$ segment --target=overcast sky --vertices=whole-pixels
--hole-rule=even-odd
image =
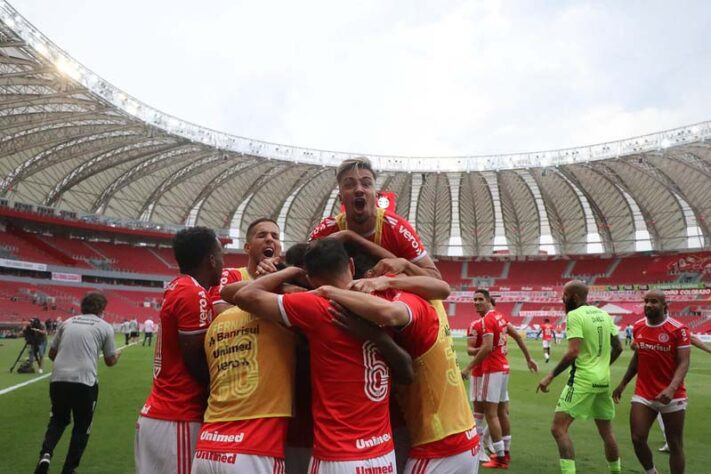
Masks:
[[[234,134],[293,145],[343,151],[407,155],[463,155],[541,150],[603,142],[711,119],[711,8],[708,1],[541,1],[365,0],[361,1],[129,0],[116,1],[62,0],[16,0],[10,3],[26,18],[82,64],[139,100],[189,121]]]

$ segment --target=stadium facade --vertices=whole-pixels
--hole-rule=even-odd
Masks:
[[[250,220],[269,215],[281,224],[285,246],[304,239],[319,219],[338,211],[333,167],[345,158],[359,155],[287,146],[218,132],[166,115],[119,90],[83,66],[51,42],[6,2],[0,2],[0,194],[6,207],[29,205],[52,212],[62,210],[168,229],[179,226],[200,224],[219,229],[230,229],[238,244]],[[369,156],[379,172],[377,186],[397,195],[396,212],[411,220],[434,256],[467,256],[607,253],[623,254],[646,250],[665,252],[709,247],[711,239],[711,121],[636,138],[570,149],[494,156],[430,157]]]

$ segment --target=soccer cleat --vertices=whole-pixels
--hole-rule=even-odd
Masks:
[[[504,459],[507,464],[509,464],[511,459],[510,451],[505,451]]]
[[[492,458],[489,462],[480,465],[485,468],[502,469],[508,469],[509,467],[508,463],[505,461],[505,457],[496,457]]]
[[[667,443],[666,442],[663,446],[658,449],[659,452],[669,453],[670,451],[669,447]]]
[[[44,474],[48,473],[51,459],[51,455],[48,453],[43,454],[38,463],[35,470],[35,474]]]

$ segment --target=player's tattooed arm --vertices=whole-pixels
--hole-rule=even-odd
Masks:
[[[638,369],[638,355],[636,351],[634,352],[627,369],[622,379],[618,385],[614,390],[612,396],[615,403],[619,403],[621,399],[621,396],[624,390],[631,380],[636,376]]]
[[[610,336],[611,343],[610,366],[615,362],[622,352],[623,350],[619,337],[615,334]]]
[[[336,303],[332,303],[332,306],[328,309],[333,317],[333,324],[354,336],[362,341],[369,340],[375,345],[392,371],[395,382],[401,384],[411,384],[414,378],[414,371],[411,356],[401,347],[384,331],[376,325],[357,316],[349,312],[344,308]]]
[[[390,289],[403,290],[417,295],[426,300],[443,300],[447,298],[451,291],[450,285],[442,280],[427,276],[417,276],[397,275],[393,277],[380,276],[380,277],[356,280],[351,283],[350,289],[365,293],[370,293],[378,291],[385,291]]]
[[[396,257],[393,253],[361,236],[355,232],[350,230],[342,230],[329,235],[330,238],[334,238],[345,244],[349,243],[357,245],[361,250],[379,259],[395,258]]]
[[[278,303],[278,295],[276,292],[281,288],[283,284],[304,275],[303,269],[296,267],[289,267],[283,270],[263,276],[240,289],[234,296],[234,303],[245,311],[269,320],[280,322],[282,318]]]
[[[441,275],[429,256],[426,256],[415,264],[404,258],[385,258],[380,260],[371,270],[373,275],[378,276],[388,274],[403,274],[411,276],[429,276],[441,281]]]
[[[548,392],[548,388],[554,378],[567,369],[576,359],[580,351],[580,347],[582,342],[582,338],[570,338],[568,341],[568,347],[564,355],[561,360],[552,371],[539,381],[537,391]]]

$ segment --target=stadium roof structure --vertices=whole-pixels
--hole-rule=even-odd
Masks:
[[[295,147],[236,136],[205,128],[161,112],[109,84],[57,47],[6,2],[0,0],[0,197],[18,202],[163,225],[204,225],[219,229],[230,229],[237,242],[251,220],[268,215],[280,223],[286,245],[303,240],[320,219],[339,209],[333,168],[346,158],[363,155]],[[616,142],[568,149],[507,155],[446,157],[407,157],[368,155],[378,172],[377,188],[397,194],[397,213],[410,219],[433,254],[440,256],[483,256],[501,253],[516,255],[607,253],[619,254],[643,250],[668,251],[711,246],[711,121]]]

